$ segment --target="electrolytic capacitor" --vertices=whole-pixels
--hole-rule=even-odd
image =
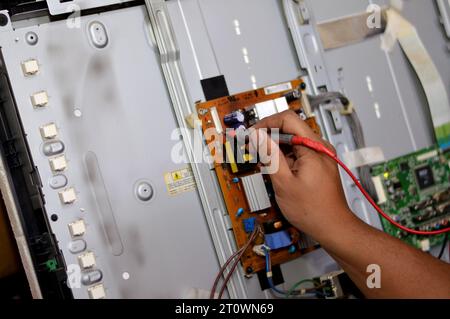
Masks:
[[[248,128],[243,124],[242,123],[238,124],[232,125],[232,127],[235,131],[240,130],[244,130],[244,131]]]
[[[245,120],[245,118],[244,114],[240,111],[236,111],[229,114],[227,114],[224,118],[224,123],[228,126],[233,126],[239,124],[243,124]]]

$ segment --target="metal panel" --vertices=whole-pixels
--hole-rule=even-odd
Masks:
[[[193,100],[205,100],[198,84],[203,77],[214,76],[224,74],[231,93],[236,93],[251,89],[255,84],[252,80],[252,75],[255,75],[257,86],[263,86],[295,78],[303,74],[290,38],[280,2],[271,0],[256,0],[240,1],[236,0],[224,2],[219,0],[179,0],[166,2],[179,51],[182,70],[186,77],[186,83]],[[339,268],[335,263],[324,251],[320,250],[282,266],[286,287],[295,283],[300,278],[310,278]],[[253,277],[245,279],[244,291],[232,290],[232,297],[271,298],[271,293],[261,291],[257,278]],[[231,232],[220,238],[224,246],[234,241]],[[212,228],[213,233],[220,227],[221,221],[214,218]],[[240,270],[233,278],[237,281],[244,276]],[[248,55],[249,63],[246,63],[245,55]],[[219,256],[224,252],[218,251]]]
[[[160,61],[148,30],[148,20],[145,8],[141,6],[81,18],[81,29],[68,29],[64,21],[23,28],[1,34],[1,44],[32,155],[41,175],[48,216],[57,213],[58,221],[51,223],[69,268],[69,279],[77,279],[72,267],[78,263],[76,256],[67,249],[71,239],[67,225],[81,217],[88,224],[85,238],[89,250],[94,252],[98,266],[103,272],[107,298],[185,297],[192,288],[208,290],[218,269],[217,259],[204,218],[198,195],[194,190],[173,196],[168,194],[164,179],[165,173],[185,168],[188,164],[178,164],[171,159],[172,148],[180,143],[179,135],[173,135],[176,124],[160,67]],[[65,144],[68,169],[64,173],[77,192],[78,200],[72,206],[62,206],[57,192],[49,186],[49,180],[52,175],[47,157],[41,152],[42,141],[39,126],[55,121],[59,129],[59,137]],[[103,50],[92,45],[87,29],[92,21],[101,22],[105,27],[110,42]],[[150,202],[140,202],[135,193],[139,181],[148,181],[155,193]],[[30,94],[46,89],[50,98],[49,106],[35,110],[30,103]],[[39,74],[24,78],[20,63],[31,58],[38,59],[40,66]],[[37,45],[29,45],[25,40],[27,32],[35,32],[39,39]],[[87,287],[72,289],[76,298],[87,298]],[[116,227],[117,232],[111,232],[111,225]]]
[[[76,11],[95,8],[101,7],[109,5],[124,3],[134,1],[132,0],[75,0],[62,2],[61,0],[46,0],[49,10],[52,15],[56,15],[70,13]]]

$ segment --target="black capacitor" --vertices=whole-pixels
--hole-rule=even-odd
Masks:
[[[248,128],[242,123],[238,123],[236,124],[231,126],[233,129],[237,131],[238,130],[244,130],[244,131]]]
[[[289,92],[283,96],[286,98],[288,104],[289,104],[295,101],[300,99],[302,95],[301,91],[296,90]]]
[[[239,124],[243,124],[245,122],[245,118],[244,114],[240,111],[236,111],[226,115],[224,118],[224,123],[228,126],[234,126]]]

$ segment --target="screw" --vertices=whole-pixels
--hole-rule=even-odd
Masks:
[[[36,45],[38,41],[38,37],[36,33],[32,32],[28,32],[25,36],[26,42],[30,45]]]
[[[301,90],[305,90],[307,86],[305,82],[302,82],[300,86]]]
[[[146,202],[152,199],[152,198],[154,194],[153,188],[150,183],[146,182],[142,182],[138,184],[136,188],[136,194],[139,200]]]
[[[246,273],[249,274],[253,273],[253,271],[254,271],[252,267],[250,267],[250,266],[246,268]]]
[[[56,214],[52,214],[51,217],[50,217],[53,222],[56,222],[58,220],[58,216]]]

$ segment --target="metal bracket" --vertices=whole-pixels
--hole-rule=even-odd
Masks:
[[[440,13],[440,17],[441,21],[440,21],[444,27],[447,37],[450,38],[450,3],[446,0],[436,0]]]
[[[111,5],[119,3],[130,2],[134,0],[123,0],[119,1],[115,0],[73,0],[69,2],[63,2],[59,0],[46,0],[49,10],[51,15],[57,15],[70,13],[77,10],[82,10],[89,9]]]
[[[226,211],[223,199],[219,197],[220,191],[214,171],[211,171],[209,165],[198,158],[195,149],[195,139],[202,135],[200,127],[190,131],[185,120],[189,115],[195,112],[184,78],[180,61],[179,50],[172,26],[169,14],[164,0],[146,0],[145,3],[150,19],[151,28],[153,32],[160,55],[162,69],[176,116],[187,151],[187,155],[192,167],[197,184],[200,197],[220,264],[224,264],[235,248],[231,233],[227,230]],[[234,275],[228,286],[228,291],[231,298],[247,298],[243,276]],[[210,191],[216,188],[216,192]]]
[[[298,19],[295,13],[299,10],[300,2],[295,0],[282,0],[284,11],[301,66],[308,70],[308,79],[312,84],[311,92],[318,94],[325,88],[330,91],[340,90],[332,86],[332,82],[326,68],[325,60],[323,56],[324,52],[317,30],[316,30],[314,17],[309,9],[309,24],[301,24]],[[355,149],[355,147],[351,131],[347,123],[343,121],[340,115],[330,117],[330,111],[329,107],[322,105],[316,115],[319,122],[327,138],[332,144],[336,146],[337,150],[340,155],[350,149]],[[365,201],[361,201],[361,196],[347,176],[342,175],[343,184],[347,199],[352,206],[353,211],[367,222],[377,227],[381,228],[381,224],[377,215],[371,212],[374,210],[366,204]],[[306,1],[302,1],[304,5],[308,5]]]

